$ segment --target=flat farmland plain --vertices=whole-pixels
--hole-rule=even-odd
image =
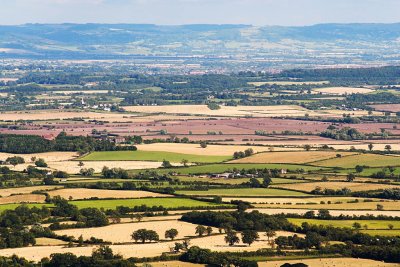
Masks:
[[[196,196],[306,196],[308,195],[300,192],[285,190],[276,189],[268,188],[240,188],[236,189],[210,189],[206,191],[183,191],[185,190],[179,191],[179,189],[176,193],[185,195]]]
[[[167,221],[124,223],[118,224],[113,224],[102,227],[90,228],[70,229],[55,231],[56,235],[62,235],[73,236],[78,239],[81,234],[84,239],[89,239],[92,237],[99,238],[114,243],[112,244],[121,243],[132,243],[135,241],[131,238],[131,234],[135,231],[141,229],[146,229],[155,231],[158,233],[161,240],[165,240],[165,231],[173,228],[178,230],[178,235],[175,239],[181,239],[196,236],[195,231],[197,225],[185,222],[174,220],[167,220]],[[218,230],[214,228],[213,232],[218,234]]]
[[[284,263],[288,263],[292,264],[301,263],[305,264],[310,267],[339,267],[343,266],[350,267],[395,267],[399,265],[395,263],[388,263],[366,259],[346,258],[322,258],[320,259],[305,259],[287,260],[283,260],[264,262],[259,262],[259,267],[281,267]]]
[[[176,162],[180,163],[184,158],[190,162],[194,162],[209,163],[219,162],[227,160],[231,158],[231,156],[221,156],[203,155],[199,154],[199,155],[176,153],[163,151],[108,151],[104,152],[94,152],[79,159],[85,161],[128,161],[155,161],[162,162],[163,160],[167,160],[172,162]]]
[[[335,158],[338,152],[332,151],[295,151],[291,152],[271,152],[259,153],[251,156],[236,160],[232,161],[232,163],[284,163],[301,164],[319,161],[322,160]],[[339,153],[344,156],[354,155],[356,153],[343,152]]]
[[[341,95],[350,94],[366,94],[374,92],[374,90],[366,88],[350,87],[324,87],[326,88],[321,88],[313,89],[313,91],[318,92],[325,94]]]
[[[138,151],[155,151],[153,152],[162,151],[166,151],[175,153],[186,154],[200,155],[219,156],[232,156],[234,152],[239,151],[243,151],[250,148],[256,153],[265,151],[269,151],[270,147],[256,146],[222,145],[209,145],[205,148],[201,148],[200,144],[187,144],[165,143],[153,143],[155,144],[137,145]]]
[[[273,187],[278,188],[292,190],[299,190],[307,192],[311,192],[313,190],[317,187],[320,187],[322,190],[327,189],[337,190],[345,188],[349,189],[353,192],[389,189],[400,188],[400,185],[381,184],[371,183],[367,183],[345,182],[309,182],[311,183],[291,184],[280,184]]]
[[[98,189],[76,188],[67,188],[63,189],[60,189],[46,192],[52,197],[57,196],[67,199],[71,198],[77,200],[75,199],[104,198],[116,198],[120,199],[131,198],[136,198],[159,197],[170,197],[170,195],[165,194],[161,194],[147,191],[125,190],[108,190]]]
[[[372,167],[395,166],[400,166],[400,157],[396,156],[381,155],[375,154],[356,154],[358,155],[346,156],[348,157],[337,158],[319,161],[313,163],[313,165],[327,167],[353,168],[357,165],[363,165]]]
[[[217,110],[213,110],[209,109],[206,105],[170,105],[166,106],[133,106],[123,107],[127,111],[141,113],[156,113],[179,114],[201,115],[214,116],[225,117],[223,116],[232,117],[243,117],[245,116],[262,117],[295,116],[299,116],[299,113],[314,115],[315,112],[298,106],[291,106],[287,105],[275,106],[221,106],[221,108]]]

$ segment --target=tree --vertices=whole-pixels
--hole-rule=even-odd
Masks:
[[[162,165],[163,168],[171,168],[172,166],[172,165],[169,161],[165,160],[163,160]]]
[[[246,230],[242,232],[242,242],[251,246],[251,244],[259,238],[258,232],[254,230]]]
[[[31,162],[34,162],[32,163],[36,162],[36,159],[38,159],[34,156],[32,157],[31,158]]]
[[[143,219],[143,215],[139,213],[138,213],[134,215],[134,218],[139,222]]]
[[[248,148],[250,149],[247,149],[244,151],[245,157],[248,157],[254,154],[254,152],[252,148]]]
[[[320,209],[318,212],[318,217],[321,219],[330,219],[331,217],[329,210],[324,209]]]
[[[206,232],[209,237],[211,235],[213,231],[212,227],[209,226],[206,228]]]
[[[202,236],[206,233],[207,230],[206,227],[202,226],[203,225],[198,225],[195,229],[195,233],[199,236],[201,237]]]
[[[358,230],[362,228],[360,227],[362,227],[360,223],[356,222],[354,222],[352,226],[355,230]]]
[[[268,242],[272,237],[273,239],[276,235],[276,232],[273,230],[269,229],[266,231],[266,235],[268,239]]]
[[[79,167],[83,167],[84,165],[85,164],[81,161],[79,161],[78,165]]]
[[[100,247],[92,252],[92,256],[94,259],[103,260],[110,260],[114,258],[114,255],[112,249],[108,246],[104,245],[100,245]]]
[[[354,181],[355,177],[356,176],[352,173],[349,173],[346,178],[347,183],[348,182],[350,182]]]
[[[388,224],[388,228],[391,230],[393,230],[394,226],[393,224]]]
[[[182,159],[181,164],[186,167],[188,166],[189,161],[186,159]]]
[[[370,143],[368,144],[368,148],[371,152],[374,146],[372,143]]]
[[[233,246],[234,244],[239,243],[240,239],[237,237],[236,233],[232,231],[228,231],[227,234],[224,239],[226,243],[228,243],[229,246]]]
[[[144,243],[148,240],[149,242],[153,241],[157,241],[159,240],[159,236],[158,235],[155,231],[151,230],[144,229],[140,229],[132,233],[131,237],[136,241],[134,242],[142,241],[140,242]]]
[[[171,228],[173,229],[166,230],[165,234],[165,238],[170,238],[171,240],[175,240],[174,239],[178,234],[178,233],[177,229]]]
[[[377,204],[377,210],[381,210],[380,211],[384,209],[383,205],[381,204]]]
[[[83,246],[84,242],[83,237],[81,234],[78,239],[78,247],[79,247]]]
[[[268,176],[267,176],[263,178],[262,187],[267,188],[268,188],[272,181],[272,179]]]
[[[306,151],[310,151],[311,150],[311,146],[307,144],[305,146],[304,144],[304,148]]]
[[[200,147],[202,148],[206,148],[207,147],[207,143],[205,141],[201,141],[203,142],[200,142]]]
[[[253,188],[260,188],[261,186],[261,185],[260,181],[256,178],[250,178],[249,183],[250,187]]]
[[[389,144],[385,146],[385,150],[389,152],[390,152],[392,148],[391,145],[390,146]]]
[[[79,173],[83,176],[90,177],[94,175],[95,170],[92,168],[85,168],[81,169]]]
[[[364,169],[364,166],[360,165],[356,165],[355,169],[357,173],[361,173]]]
[[[5,162],[10,164],[14,166],[15,167],[16,165],[25,163],[25,162],[24,158],[18,156],[14,156],[12,157],[8,157],[5,161]]]

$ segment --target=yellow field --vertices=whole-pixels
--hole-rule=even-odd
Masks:
[[[53,91],[50,93],[55,94],[63,94],[67,95],[80,93],[85,94],[106,94],[110,91],[106,90],[66,90],[64,91]]]
[[[399,264],[391,263],[385,263],[380,261],[376,261],[367,259],[345,258],[324,258],[320,259],[310,259],[288,260],[277,261],[263,262],[258,263],[260,267],[278,267],[285,263],[295,264],[296,263],[303,263],[310,267],[392,267],[399,266]]]
[[[400,149],[400,144],[398,143],[377,143],[372,145],[374,146],[372,150],[377,151],[383,151],[385,150],[385,146],[389,144],[392,148],[392,150],[397,151],[399,151]],[[357,149],[360,149],[369,150],[368,145],[366,142],[365,144],[361,144],[349,145],[340,144],[336,145],[337,144],[331,145],[329,145],[335,149],[340,149],[344,150],[349,149],[353,146]]]
[[[78,157],[78,153],[74,152],[47,152],[43,153],[27,154],[21,154],[1,153],[0,151],[0,160],[3,161],[7,158],[9,157],[18,156],[24,158],[25,162],[33,164],[31,160],[32,157],[36,157],[36,159],[42,158],[43,159],[47,162],[54,162],[65,161],[73,159],[77,157]]]
[[[304,163],[308,163],[328,159],[335,158],[338,152],[332,151],[299,151],[295,152],[269,152],[256,154],[252,156],[232,161],[230,163],[295,163],[299,164]],[[356,153],[342,152],[342,156],[354,155]]]
[[[260,152],[269,151],[269,147],[257,146],[224,145],[209,145],[205,148],[201,148],[199,144],[186,144],[164,143],[153,143],[155,144],[137,145],[138,150],[145,151],[164,151],[177,153],[197,155],[222,156],[231,156],[234,152],[239,151],[243,151],[250,148],[256,153]]]
[[[305,204],[297,205],[293,203],[292,205],[284,204],[283,200],[282,202],[278,202],[274,204],[255,204],[255,207],[260,208],[290,208],[313,209],[318,209],[341,210],[376,210],[378,204],[382,205],[384,210],[400,211],[400,206],[398,201],[390,201],[380,202],[376,201],[372,202],[347,203],[337,204]]]
[[[77,161],[66,161],[62,162],[49,162],[48,164],[51,169],[59,170],[64,171],[71,174],[78,174],[81,168],[93,168],[96,173],[100,172],[104,166],[111,168],[122,168],[127,170],[140,169],[149,169],[161,167],[161,162],[137,161],[85,161],[83,167],[78,166],[79,162]],[[19,165],[15,166],[18,167]],[[176,165],[178,164],[173,164]]]
[[[350,94],[354,94],[358,93],[362,94],[366,94],[374,92],[374,90],[366,88],[345,87],[344,87],[328,87],[324,88],[317,88],[312,90],[318,92],[325,94],[335,94],[339,95]]]
[[[152,262],[149,264],[153,267],[202,267],[200,266],[204,267],[206,265],[202,264],[198,264],[186,262],[178,261],[165,261],[161,262]]]
[[[61,196],[62,198],[69,199],[71,196],[73,200],[82,199],[86,199],[95,197],[98,198],[117,198],[121,199],[126,198],[133,198],[156,197],[167,197],[171,195],[169,195],[156,193],[145,191],[120,190],[107,190],[97,189],[75,188],[68,188],[64,189],[60,189],[47,192],[52,197],[57,196]]]
[[[14,188],[0,189],[0,195],[1,197],[5,197],[9,196],[13,194],[28,194],[34,191],[41,190],[50,190],[58,188],[62,188],[62,186],[33,186],[29,187],[24,187]]]
[[[66,242],[58,239],[46,238],[36,238],[36,246],[50,246],[65,245],[68,243]]]
[[[367,215],[380,216],[378,215],[392,216],[396,216],[396,217],[400,216],[400,211],[384,210],[380,211],[376,210],[354,210],[356,209],[350,210],[330,210],[330,214],[333,216],[347,215],[351,216],[355,215],[356,216]],[[260,213],[272,215],[285,213],[286,214],[300,214],[302,215],[308,211],[313,210],[316,214],[318,213],[318,209],[307,209],[298,207],[294,207],[292,208],[288,207],[286,208],[257,208],[251,209],[248,211],[256,210],[260,212]]]
[[[232,200],[241,200],[252,203],[258,204],[267,203],[271,204],[272,203],[289,203],[289,202],[293,204],[300,203],[304,204],[312,202],[313,203],[318,203],[321,201],[326,201],[324,202],[330,201],[333,203],[339,201],[343,202],[352,201],[356,199],[358,199],[362,202],[362,198],[349,197],[317,197],[295,198],[289,198],[291,197],[283,198],[282,197],[276,198],[259,198],[255,197],[249,198],[223,197],[223,201],[225,202],[229,202]]]
[[[54,253],[66,253],[70,252],[79,256],[90,256],[93,250],[97,246],[77,247],[70,248],[63,246],[35,246],[33,247],[28,247],[5,249],[0,250],[0,255],[9,257],[14,254],[32,261],[39,261],[44,257],[48,257]],[[216,251],[230,251],[234,252],[239,251],[255,251],[261,248],[268,248],[269,246],[266,238],[263,233],[260,233],[260,240],[253,243],[251,247],[240,243],[231,247],[226,244],[224,240],[224,235],[208,236],[201,238],[191,239],[191,246],[198,246]],[[152,243],[140,244],[118,245],[111,245],[110,247],[115,254],[119,254],[126,258],[133,257],[153,257],[158,256],[165,252],[169,252],[174,245],[176,241]],[[277,231],[277,236],[287,236],[292,235],[292,233]]]
[[[0,204],[20,203],[44,203],[45,199],[45,197],[44,195],[34,194],[24,194],[22,195],[15,195],[3,197],[0,198]]]
[[[164,222],[156,221],[144,222],[136,223],[138,222],[130,223],[113,224],[103,227],[89,228],[71,229],[55,231],[56,234],[60,235],[64,235],[73,236],[78,239],[81,234],[84,239],[88,239],[92,236],[98,238],[111,242],[115,244],[122,243],[130,243],[135,241],[131,239],[131,233],[139,229],[145,229],[152,230],[156,231],[159,235],[161,239],[165,239],[164,237],[165,231],[169,229],[174,228],[178,230],[178,235],[176,239],[180,239],[195,236],[195,229],[197,225],[189,223],[179,221],[175,220],[169,220]],[[214,233],[218,233],[218,230],[214,228]]]
[[[318,162],[315,162],[312,164],[318,166],[331,167],[354,168],[357,165],[363,165],[372,167],[395,166],[400,166],[400,157],[396,156],[383,155],[375,154],[359,154],[357,155],[353,155],[346,157],[329,159],[327,160],[322,160]]]
[[[367,183],[345,182],[314,182],[310,183],[290,184],[277,185],[273,188],[278,188],[295,190],[299,190],[309,192],[315,189],[316,187],[320,187],[322,190],[326,188],[336,190],[344,188],[347,188],[354,192],[362,191],[377,190],[396,188],[400,188],[400,185],[378,184]]]
[[[264,82],[248,82],[248,84],[256,86],[261,86],[266,84],[271,85],[275,85],[273,84],[280,85],[305,85],[303,84],[310,85],[319,85],[328,84],[331,82],[327,81],[266,81]]]
[[[241,117],[245,116],[262,117],[292,116],[302,116],[307,113],[310,115],[319,115],[319,114],[311,110],[306,109],[299,106],[291,105],[269,106],[223,106],[218,110],[211,110],[205,105],[170,105],[166,106],[130,106],[124,107],[125,111],[144,113],[156,113],[179,114],[205,115],[210,116],[224,116]]]

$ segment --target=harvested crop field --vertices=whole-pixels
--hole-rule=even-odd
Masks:
[[[328,84],[331,82],[327,81],[262,81],[260,82],[248,82],[248,84],[256,86],[260,86],[268,84],[269,85],[319,85]]]
[[[270,204],[255,204],[254,206],[258,208],[290,208],[313,209],[317,209],[340,210],[368,210],[373,211],[377,209],[377,204],[382,205],[384,210],[396,211],[400,211],[400,206],[398,201],[390,201],[386,200],[378,201],[376,200],[372,202],[365,202],[361,201],[357,203],[348,203],[345,201],[338,203],[342,201],[333,202],[329,205],[326,200],[324,204],[317,203],[312,205],[313,202],[307,203],[301,203],[297,204],[294,202],[291,204],[287,204],[290,203],[283,199],[285,201],[271,202],[267,202]]]
[[[178,230],[178,235],[175,239],[182,239],[188,237],[192,237],[196,236],[195,229],[197,225],[185,222],[174,220],[167,220],[169,221],[164,221],[132,223],[113,224],[103,227],[89,228],[71,229],[55,231],[56,234],[60,235],[64,235],[73,236],[78,239],[81,234],[84,239],[90,239],[91,236],[98,238],[111,242],[115,244],[122,243],[132,243],[135,241],[131,239],[131,234],[135,231],[141,229],[146,229],[155,231],[158,233],[161,240],[164,240],[165,231],[174,228]],[[217,229],[213,229],[214,233],[218,233]]]
[[[75,188],[67,188],[65,189],[60,189],[47,192],[52,197],[57,196],[61,196],[62,198],[69,199],[71,198],[75,200],[77,199],[102,198],[117,198],[121,199],[128,198],[134,198],[157,197],[170,197],[170,195],[155,193],[146,191],[120,190],[107,190],[97,189]]]
[[[87,256],[91,255],[93,250],[97,246],[77,247],[69,248],[65,246],[36,246],[30,247],[4,249],[0,250],[0,256],[10,256],[16,254],[29,260],[35,261],[39,261],[44,257],[48,257],[54,253],[67,253],[69,252],[79,256],[83,255]],[[126,258],[133,257],[153,257],[161,255],[164,252],[169,252],[170,248],[174,246],[175,241],[170,242],[163,242],[155,243],[120,245],[109,245],[115,254],[119,254]],[[256,251],[257,249],[269,247],[268,242],[263,233],[260,233],[260,240],[257,241],[250,247],[246,245],[240,244],[231,247],[226,244],[224,240],[224,235],[206,236],[207,237],[192,239],[191,242],[191,246],[199,246],[203,248],[208,248],[217,251]],[[293,235],[293,233],[277,231],[277,236],[286,236]]]
[[[396,188],[400,188],[400,185],[381,184],[369,183],[344,182],[343,182],[310,182],[312,183],[290,184],[283,184],[274,186],[274,187],[283,189],[294,190],[299,190],[307,192],[311,192],[313,190],[317,187],[320,187],[322,190],[327,189],[337,190],[345,188],[349,189],[353,192],[389,189]]]
[[[44,238],[36,238],[36,246],[53,246],[62,245],[66,245],[68,242],[57,239],[50,238],[46,238],[42,237]]]
[[[303,221],[313,225],[318,225],[338,227],[342,228],[346,227],[348,228],[352,228],[354,223],[357,222],[361,224],[362,226],[366,225],[367,229],[376,230],[383,229],[387,230],[389,225],[393,225],[393,231],[399,231],[400,227],[400,221],[392,220],[322,220],[314,219],[294,218],[288,218],[288,221],[300,227]]]
[[[211,110],[205,105],[169,105],[167,106],[132,106],[124,107],[124,109],[131,112],[146,113],[156,113],[179,114],[202,115],[224,117],[241,117],[245,116],[262,117],[298,116],[301,116],[307,113],[311,116],[314,115],[319,115],[319,113],[295,105],[265,106],[221,106],[221,108],[217,110]]]
[[[239,151],[243,151],[250,148],[256,153],[260,152],[269,151],[270,147],[256,146],[224,145],[209,145],[205,148],[201,148],[200,144],[187,144],[165,143],[153,143],[155,144],[137,145],[138,151],[164,151],[176,153],[188,154],[199,155],[222,156],[232,156],[234,152]]]
[[[210,189],[206,191],[178,191],[176,193],[191,196],[306,196],[308,195],[303,193],[294,191],[284,190],[269,188],[240,188],[236,189]],[[300,187],[297,183],[292,187]]]
[[[288,260],[284,260],[264,262],[260,262],[258,263],[260,267],[279,267],[286,263],[294,264],[297,263],[301,263],[305,264],[310,267],[351,267],[394,267],[399,265],[395,263],[388,263],[366,259],[346,258],[322,258],[320,259],[306,259]]]
[[[20,195],[12,195],[0,198],[0,204],[20,203],[44,203],[46,197],[44,196],[46,195],[34,194],[24,194]]]
[[[151,161],[155,161],[162,162],[163,160],[167,160],[171,162],[175,162],[180,163],[184,158],[190,162],[194,162],[209,163],[219,162],[227,160],[231,158],[231,156],[214,156],[206,154],[201,154],[197,155],[191,154],[185,154],[169,152],[161,151],[108,151],[104,152],[94,152],[80,159],[85,162],[90,161]]]
[[[366,94],[374,92],[374,90],[366,88],[345,87],[344,87],[327,87],[323,88],[317,88],[312,90],[318,92],[325,94],[343,95],[348,94]]]
[[[126,114],[120,113],[83,112],[73,111],[69,112],[57,110],[48,110],[44,111],[29,111],[9,112],[5,112],[1,113],[1,120],[6,121],[29,120],[33,121],[46,120],[46,121],[53,120],[66,120],[75,118],[94,119],[100,120],[102,119],[110,121],[126,121],[131,119]]]
[[[400,166],[400,158],[397,156],[382,155],[374,154],[356,154],[358,155],[353,155],[345,157],[332,159],[324,160],[318,162],[314,162],[313,165],[319,166],[330,167],[353,168],[357,165],[363,165],[371,167],[395,166]]]
[[[27,154],[21,154],[1,153],[0,151],[0,161],[4,161],[5,160],[9,157],[18,156],[24,158],[25,162],[29,163],[34,164],[31,160],[33,156],[37,159],[41,158],[45,160],[47,162],[57,162],[71,160],[77,157],[78,157],[78,153],[74,152],[47,152],[43,153]]]
[[[294,204],[299,203],[303,204],[310,203],[320,203],[320,201],[326,201],[324,202],[330,201],[333,203],[338,201],[342,202],[353,201],[357,199],[362,200],[361,198],[347,197],[319,197],[297,198],[281,198],[283,197],[275,198],[270,198],[272,197],[264,198],[244,198],[246,199],[240,198],[224,197],[223,200],[225,202],[229,202],[233,200],[244,200],[247,202],[259,204],[264,203],[290,203]]]
[[[379,104],[377,105],[369,105],[373,108],[380,111],[396,112],[400,112],[400,104]]]
[[[161,167],[162,162],[138,161],[115,161],[111,160],[109,161],[85,161],[83,167],[79,166],[79,161],[50,162],[48,163],[49,167],[56,170],[64,171],[71,174],[77,174],[83,168],[93,168],[96,173],[100,173],[104,166],[111,168],[122,168],[127,170],[144,169],[150,169],[157,168]]]
[[[308,163],[328,159],[332,159],[337,157],[338,152],[332,151],[298,151],[294,152],[268,152],[256,154],[252,156],[232,161],[232,163],[288,163],[297,164]],[[339,153],[343,156],[354,155],[354,153],[344,152]]]
[[[346,215],[351,216],[370,215],[377,216],[381,215],[390,216],[400,217],[400,211],[391,211],[385,210],[381,211],[375,210],[330,210],[330,214],[334,216]],[[270,215],[279,214],[298,214],[303,215],[308,211],[313,210],[316,214],[318,213],[318,209],[312,209],[292,208],[294,209],[286,208],[278,208],[280,209],[274,208],[254,208],[256,209],[251,209],[248,211],[257,210],[261,213]]]
[[[45,191],[52,190],[58,188],[62,188],[62,186],[32,186],[30,187],[19,187],[3,189],[0,189],[0,196],[2,197],[6,197],[11,195],[20,194],[28,194],[34,192],[32,191],[37,191],[41,190]]]

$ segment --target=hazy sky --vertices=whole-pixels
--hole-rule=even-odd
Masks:
[[[383,22],[387,23],[400,22],[400,0],[0,0],[0,24],[49,23],[73,22],[80,23],[94,22],[107,23],[139,23],[172,24],[217,23],[217,24],[236,23],[260,25],[304,25],[333,22]]]

